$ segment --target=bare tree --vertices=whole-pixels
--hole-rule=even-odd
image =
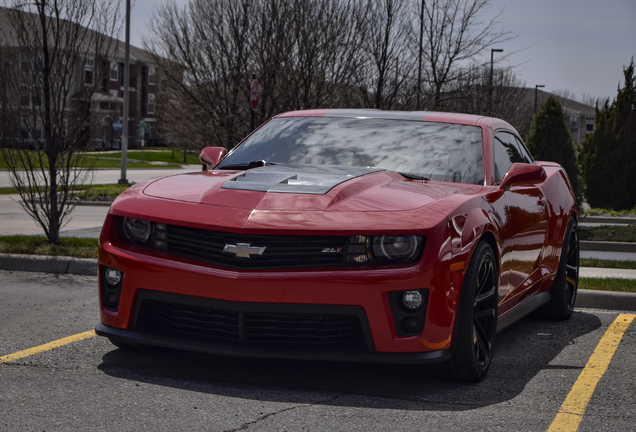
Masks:
[[[206,133],[208,145],[213,142],[222,146],[232,146],[248,131],[249,86],[251,79],[249,68],[249,42],[252,37],[253,10],[251,0],[217,0],[213,1],[193,0],[181,10],[173,1],[161,5],[155,10],[151,26],[152,38],[146,41],[146,47],[155,54],[155,61],[161,69],[166,87],[172,87],[177,91],[174,96],[183,99],[185,104],[193,104],[208,115],[212,126]]]
[[[257,32],[255,39],[260,42],[256,52],[267,53],[266,56],[259,55],[254,69],[269,76],[276,75],[281,87],[277,93],[278,105],[284,110],[335,106],[339,103],[338,96],[344,85],[353,82],[353,73],[360,63],[358,49],[360,43],[359,22],[355,20],[359,8],[358,3],[352,0],[298,0],[291,2],[280,0],[271,0],[264,3],[261,16],[269,17],[271,12],[279,11],[280,19],[276,19],[276,27],[272,27],[268,18],[261,19],[261,26],[265,27],[265,31],[261,34]],[[275,36],[273,45],[269,43],[272,32]],[[260,59],[271,60],[260,63]]]
[[[367,107],[385,109],[444,108],[444,95],[458,89],[467,66],[494,44],[508,39],[512,35],[499,29],[496,20],[482,21],[480,16],[489,5],[489,0],[192,0],[182,9],[170,0],[157,6],[151,22],[152,36],[145,41],[148,49],[153,52],[166,80],[164,88],[170,88],[171,103],[160,105],[160,116],[167,119],[176,133],[171,135],[177,140],[199,146],[213,144],[231,147],[249,132],[250,115],[249,92],[253,72],[259,80],[260,94],[256,120],[261,121],[288,110],[330,107]]]
[[[492,107],[489,107],[490,81],[490,66],[481,64],[469,67],[457,74],[459,78],[448,85],[440,106],[441,110],[484,115],[489,115],[492,108],[492,114],[509,122],[520,132],[526,131],[529,127],[534,114],[532,104],[528,102],[528,90],[514,72],[514,67],[502,67],[494,69],[492,84]]]
[[[180,136],[200,145],[212,143],[230,148],[249,132],[250,115],[249,92],[253,72],[257,75],[261,91],[257,114],[259,119],[263,120],[283,111],[316,107],[347,105],[350,99],[342,96],[353,93],[352,74],[359,62],[359,34],[355,17],[359,1],[353,0],[242,0],[238,2],[231,0],[192,1],[180,9],[173,1],[162,4],[155,9],[151,23],[152,37],[145,41],[147,48],[155,54],[155,62],[160,65],[168,87],[176,89],[171,96],[179,105],[193,107],[198,123],[207,115],[206,131],[195,131],[190,121]],[[161,115],[166,117],[180,115],[173,102]]]
[[[440,109],[442,105],[442,98],[446,86],[454,81],[459,80],[466,71],[467,62],[473,61],[478,55],[482,54],[494,45],[515,37],[512,33],[500,29],[497,21],[498,15],[490,20],[482,21],[480,16],[490,5],[490,0],[425,0],[415,6],[419,19],[424,22],[417,22],[412,28],[412,46],[418,47],[417,55],[423,56],[425,66],[424,70],[425,78],[431,88],[432,100],[429,104],[432,109]],[[420,32],[424,34],[420,39]]]
[[[7,114],[2,116],[3,146],[2,153],[9,167],[12,183],[19,193],[22,207],[42,227],[50,243],[59,243],[59,232],[77,204],[72,197],[73,187],[91,182],[92,175],[83,152],[90,139],[90,110],[91,98],[100,80],[101,61],[108,58],[108,51],[115,43],[110,37],[118,24],[116,3],[96,0],[38,0],[28,3],[17,1],[3,3],[11,7],[0,9],[0,16],[8,25],[5,33],[6,55],[2,71],[3,90],[3,110]]]
[[[409,16],[406,0],[368,0],[365,4],[364,13],[359,15],[361,22],[359,26],[362,35],[360,43],[366,61],[358,71],[358,86],[362,92],[362,96],[366,106],[375,108],[388,109],[396,107],[400,93],[406,81],[407,75],[405,71],[411,71],[415,59],[409,54],[407,34]]]

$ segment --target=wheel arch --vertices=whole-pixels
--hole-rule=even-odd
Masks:
[[[489,244],[495,255],[496,260],[498,265],[498,271],[500,271],[500,252],[497,241],[494,234],[491,230],[485,230],[481,237],[478,241],[483,241]]]

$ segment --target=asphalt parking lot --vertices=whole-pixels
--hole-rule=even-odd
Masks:
[[[578,310],[568,322],[549,322],[533,316],[525,319],[498,335],[498,347],[489,376],[480,383],[469,385],[443,380],[437,369],[411,366],[234,359],[163,350],[123,351],[91,333],[98,319],[96,277],[79,275],[0,271],[0,414],[0,430],[93,431],[109,430],[312,431],[516,430],[521,431],[569,430],[592,431],[631,431],[636,423],[636,387],[633,362],[636,352],[634,313],[587,309]]]

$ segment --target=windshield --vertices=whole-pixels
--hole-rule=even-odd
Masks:
[[[475,126],[390,119],[307,117],[274,118],[258,130],[237,148],[216,168],[221,169],[253,164],[257,160],[261,164],[330,165],[361,167],[372,167],[395,171],[432,180],[478,184],[483,184],[484,174],[481,129]]]

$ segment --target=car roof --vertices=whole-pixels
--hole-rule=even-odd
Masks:
[[[302,110],[283,113],[275,117],[328,117],[351,118],[369,118],[403,120],[429,122],[451,123],[477,126],[481,127],[486,126],[490,126],[493,130],[501,128],[515,130],[512,126],[506,122],[500,119],[489,117],[470,114],[426,111],[400,111],[369,109],[316,109],[312,110]]]

